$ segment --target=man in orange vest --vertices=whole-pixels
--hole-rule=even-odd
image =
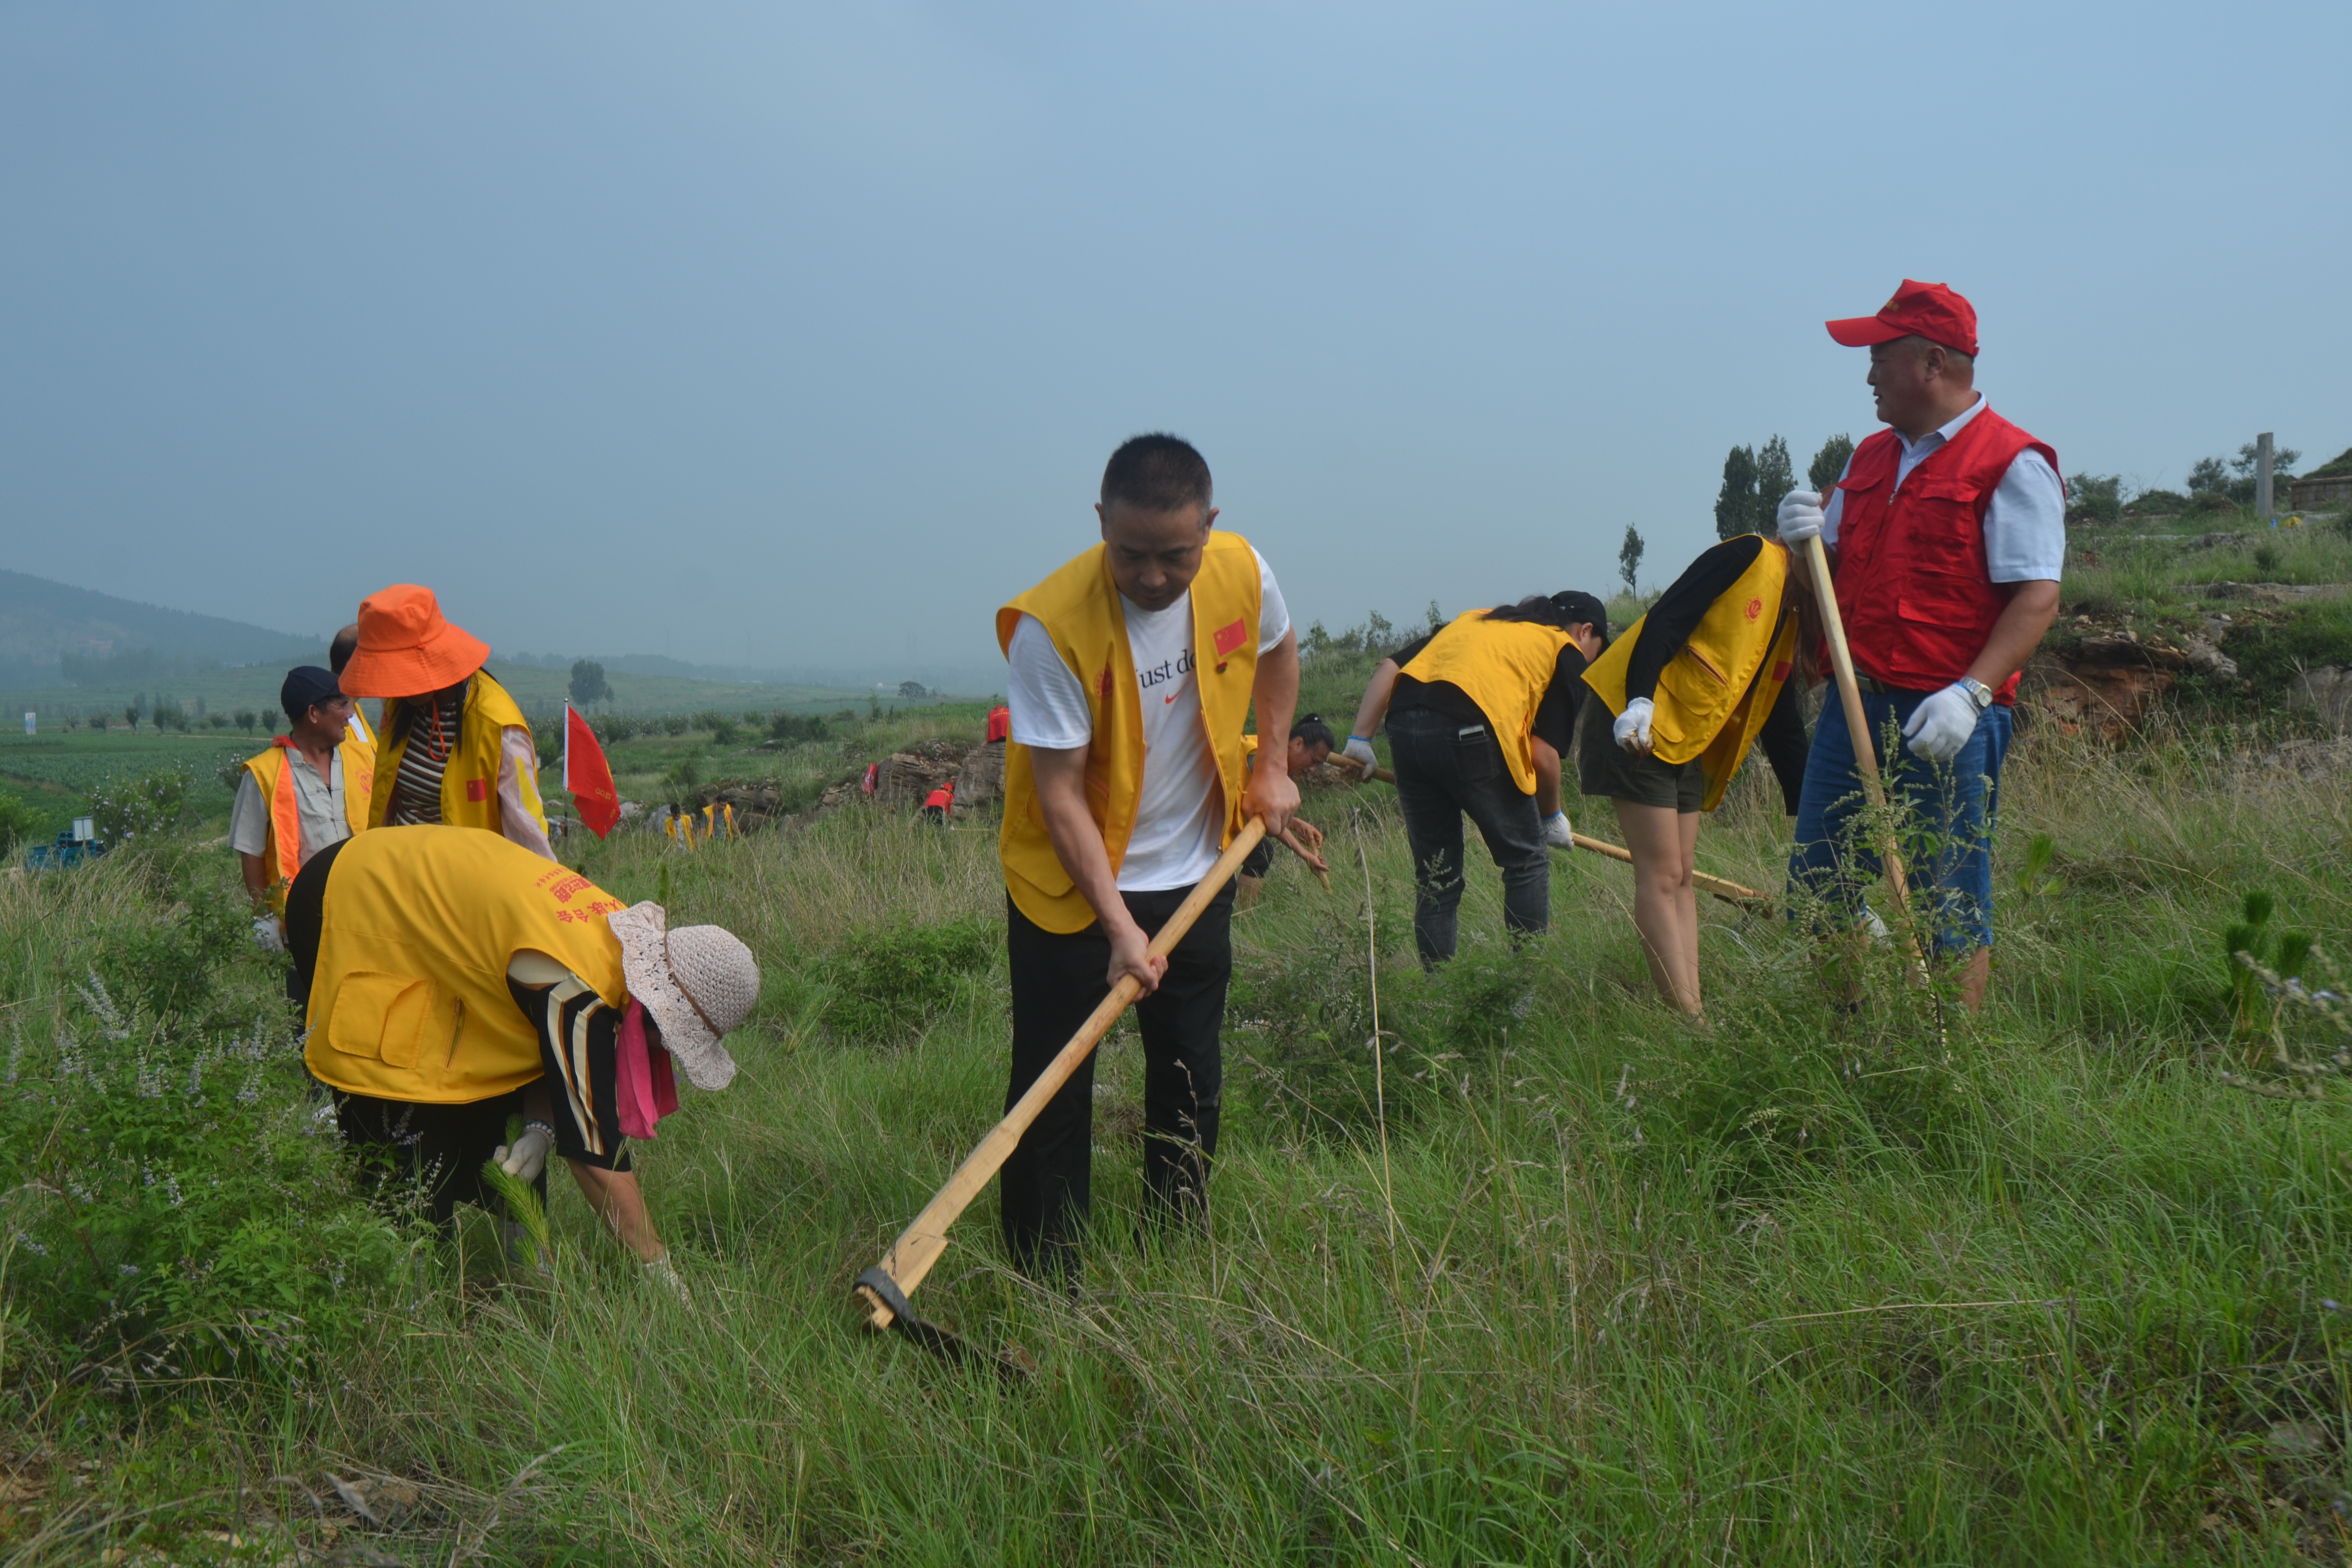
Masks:
[[[487,828],[546,858],[554,859],[536,777],[537,755],[527,720],[510,696],[483,668],[489,647],[445,618],[431,589],[397,584],[364,600],[359,609],[357,648],[341,676],[341,689],[352,696],[385,699],[379,722],[381,765],[370,808],[370,826],[446,825]]]
[[[1216,531],[1211,474],[1200,453],[1177,437],[1150,434],[1125,442],[1108,460],[1097,509],[1102,540],[998,611],[997,633],[1009,664],[1010,738],[1000,855],[1008,891],[1008,945],[1013,1014],[1009,1110],[1120,977],[1133,976],[1145,992],[1137,1007],[1145,1058],[1143,1158],[1147,1209],[1155,1221],[1201,1215],[1218,1133],[1222,1079],[1220,1030],[1232,961],[1230,883],[1165,959],[1149,955],[1148,942],[1253,816],[1279,834],[1298,803],[1283,749],[1269,750],[1245,771],[1241,737],[1253,702],[1261,733],[1287,733],[1299,684],[1297,638],[1271,569],[1243,538]],[[1009,1251],[1026,1273],[1072,1277],[1076,1236],[1089,1212],[1093,1058],[1089,1058],[1027,1131],[1002,1171],[1002,1223]]]
[[[1893,756],[1879,759],[1892,795],[1904,802],[1938,846],[1925,864],[1906,867],[1936,952],[1959,963],[1961,997],[1972,1011],[1982,1005],[1992,940],[1990,841],[2020,670],[2058,614],[2064,541],[2063,489],[2055,450],[1993,412],[1972,384],[1979,329],[1972,305],[1946,285],[1906,280],[1876,315],[1826,323],[1834,342],[1869,349],[1876,416],[1888,426],[1856,447],[1827,503],[1814,491],[1791,490],[1779,510],[1779,535],[1785,543],[1818,536],[1830,550],[1836,595],[1874,739],[1892,722],[1903,737]],[[1859,805],[1855,751],[1842,703],[1825,704],[1807,760],[1790,865],[1791,885],[1859,911],[1861,881],[1878,874],[1874,856],[1846,864],[1848,826]]]
[[[348,728],[353,706],[328,670],[306,666],[290,669],[281,686],[280,703],[289,721],[289,732],[275,738],[268,750],[246,762],[233,804],[228,840],[240,856],[243,879],[255,909],[253,940],[268,952],[283,951],[282,914],[286,889],[308,859],[365,826],[373,763],[373,747]]]

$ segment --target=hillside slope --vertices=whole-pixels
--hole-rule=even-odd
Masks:
[[[267,661],[290,663],[320,656],[332,628],[310,636],[297,636],[225,618],[153,605],[23,574],[0,570],[0,683],[31,685],[60,685],[60,655],[103,656],[146,649],[233,666]]]

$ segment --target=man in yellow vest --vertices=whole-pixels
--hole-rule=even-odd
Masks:
[[[1464,816],[1476,826],[1503,878],[1505,929],[1515,942],[1549,930],[1549,848],[1570,847],[1573,834],[1560,801],[1560,754],[1570,742],[1582,690],[1578,679],[1607,642],[1606,607],[1591,594],[1571,590],[1469,612],[1401,649],[1375,668],[1344,752],[1368,771],[1376,759],[1369,742],[1387,718],[1399,803],[1416,870],[1415,938],[1424,969],[1450,960],[1455,952],[1464,876]]]
[[[380,773],[370,804],[370,826],[446,825],[488,829],[546,858],[554,859],[536,779],[537,756],[527,720],[508,692],[483,668],[488,647],[445,619],[430,589],[397,584],[362,602],[356,650],[341,676],[342,689],[353,697],[382,697]]]
[[[289,718],[289,732],[275,738],[268,750],[246,762],[233,803],[228,841],[240,857],[243,879],[255,909],[253,940],[268,952],[283,951],[282,916],[286,888],[309,858],[365,827],[374,762],[373,747],[348,728],[353,706],[329,671],[307,665],[289,670],[281,686],[280,704]]]
[[[1800,668],[1803,598],[1785,544],[1747,533],[1706,550],[1582,676],[1614,720],[1605,725],[1598,713],[1584,724],[1580,747],[1580,782],[1585,796],[1612,798],[1635,872],[1635,922],[1658,990],[1668,1003],[1692,1016],[1701,1015],[1695,850],[1701,813],[1715,811],[1753,742],[1760,740],[1778,776],[1788,813],[1796,814],[1807,757]]]
[[[428,1214],[446,1227],[457,1202],[488,1203],[482,1167],[494,1159],[520,1181],[540,1183],[551,1152],[566,1161],[585,1200],[659,1283],[686,1298],[645,1205],[626,1146],[677,1107],[671,1058],[698,1089],[724,1089],[736,1071],[722,1038],[746,1016],[759,995],[760,970],[744,943],[715,925],[670,929],[658,904],[625,904],[582,876],[491,835],[441,826],[374,829],[314,857],[289,891],[286,918],[299,989],[307,1010],[306,1065],[332,1091],[345,1142],[378,1155],[377,1173],[416,1181]],[[525,1125],[511,1142],[505,1130],[515,1116]]]
[[[1230,883],[1165,959],[1150,957],[1147,943],[1253,816],[1278,834],[1298,804],[1283,749],[1268,749],[1245,771],[1241,737],[1253,702],[1261,733],[1288,732],[1299,680],[1296,636],[1270,568],[1244,539],[1217,531],[1210,469],[1191,444],[1152,434],[1127,441],[1108,460],[1097,509],[1102,540],[997,612],[997,636],[1009,661],[1010,739],[1000,855],[1006,883],[1013,1018],[1009,1109],[1117,982],[1131,974],[1146,993],[1137,1006],[1146,1063],[1143,1154],[1147,1209],[1156,1221],[1203,1214],[1208,1167],[1217,1143],[1222,1089],[1221,1024],[1232,962]],[[1090,1200],[1092,1058],[1030,1127],[1002,1171],[1002,1225],[1010,1252],[1026,1273],[1070,1277]]]

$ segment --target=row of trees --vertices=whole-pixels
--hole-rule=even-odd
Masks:
[[[2235,457],[2210,456],[2192,465],[2186,481],[2186,493],[2155,487],[2129,494],[2122,476],[2079,473],[2068,479],[2067,520],[2071,524],[2113,522],[2128,514],[2146,516],[2192,514],[2252,505],[2256,500],[2259,460],[2256,443],[2242,443]],[[2292,447],[2275,447],[2273,454],[2273,499],[2284,503],[2286,484],[2293,477],[2303,454]]]
[[[1727,540],[1748,532],[1772,533],[1780,500],[1796,486],[1791,453],[1784,438],[1775,434],[1761,448],[1734,446],[1727,457],[1715,512],[1718,538]],[[1841,434],[1829,438],[1810,462],[1805,477],[1810,489],[1824,492],[1835,484],[1855,447],[1850,435]]]

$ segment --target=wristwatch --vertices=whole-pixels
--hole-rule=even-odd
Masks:
[[[1989,686],[1970,677],[1963,676],[1957,683],[1962,688],[1979,711],[1983,712],[1994,700],[1994,692]]]

